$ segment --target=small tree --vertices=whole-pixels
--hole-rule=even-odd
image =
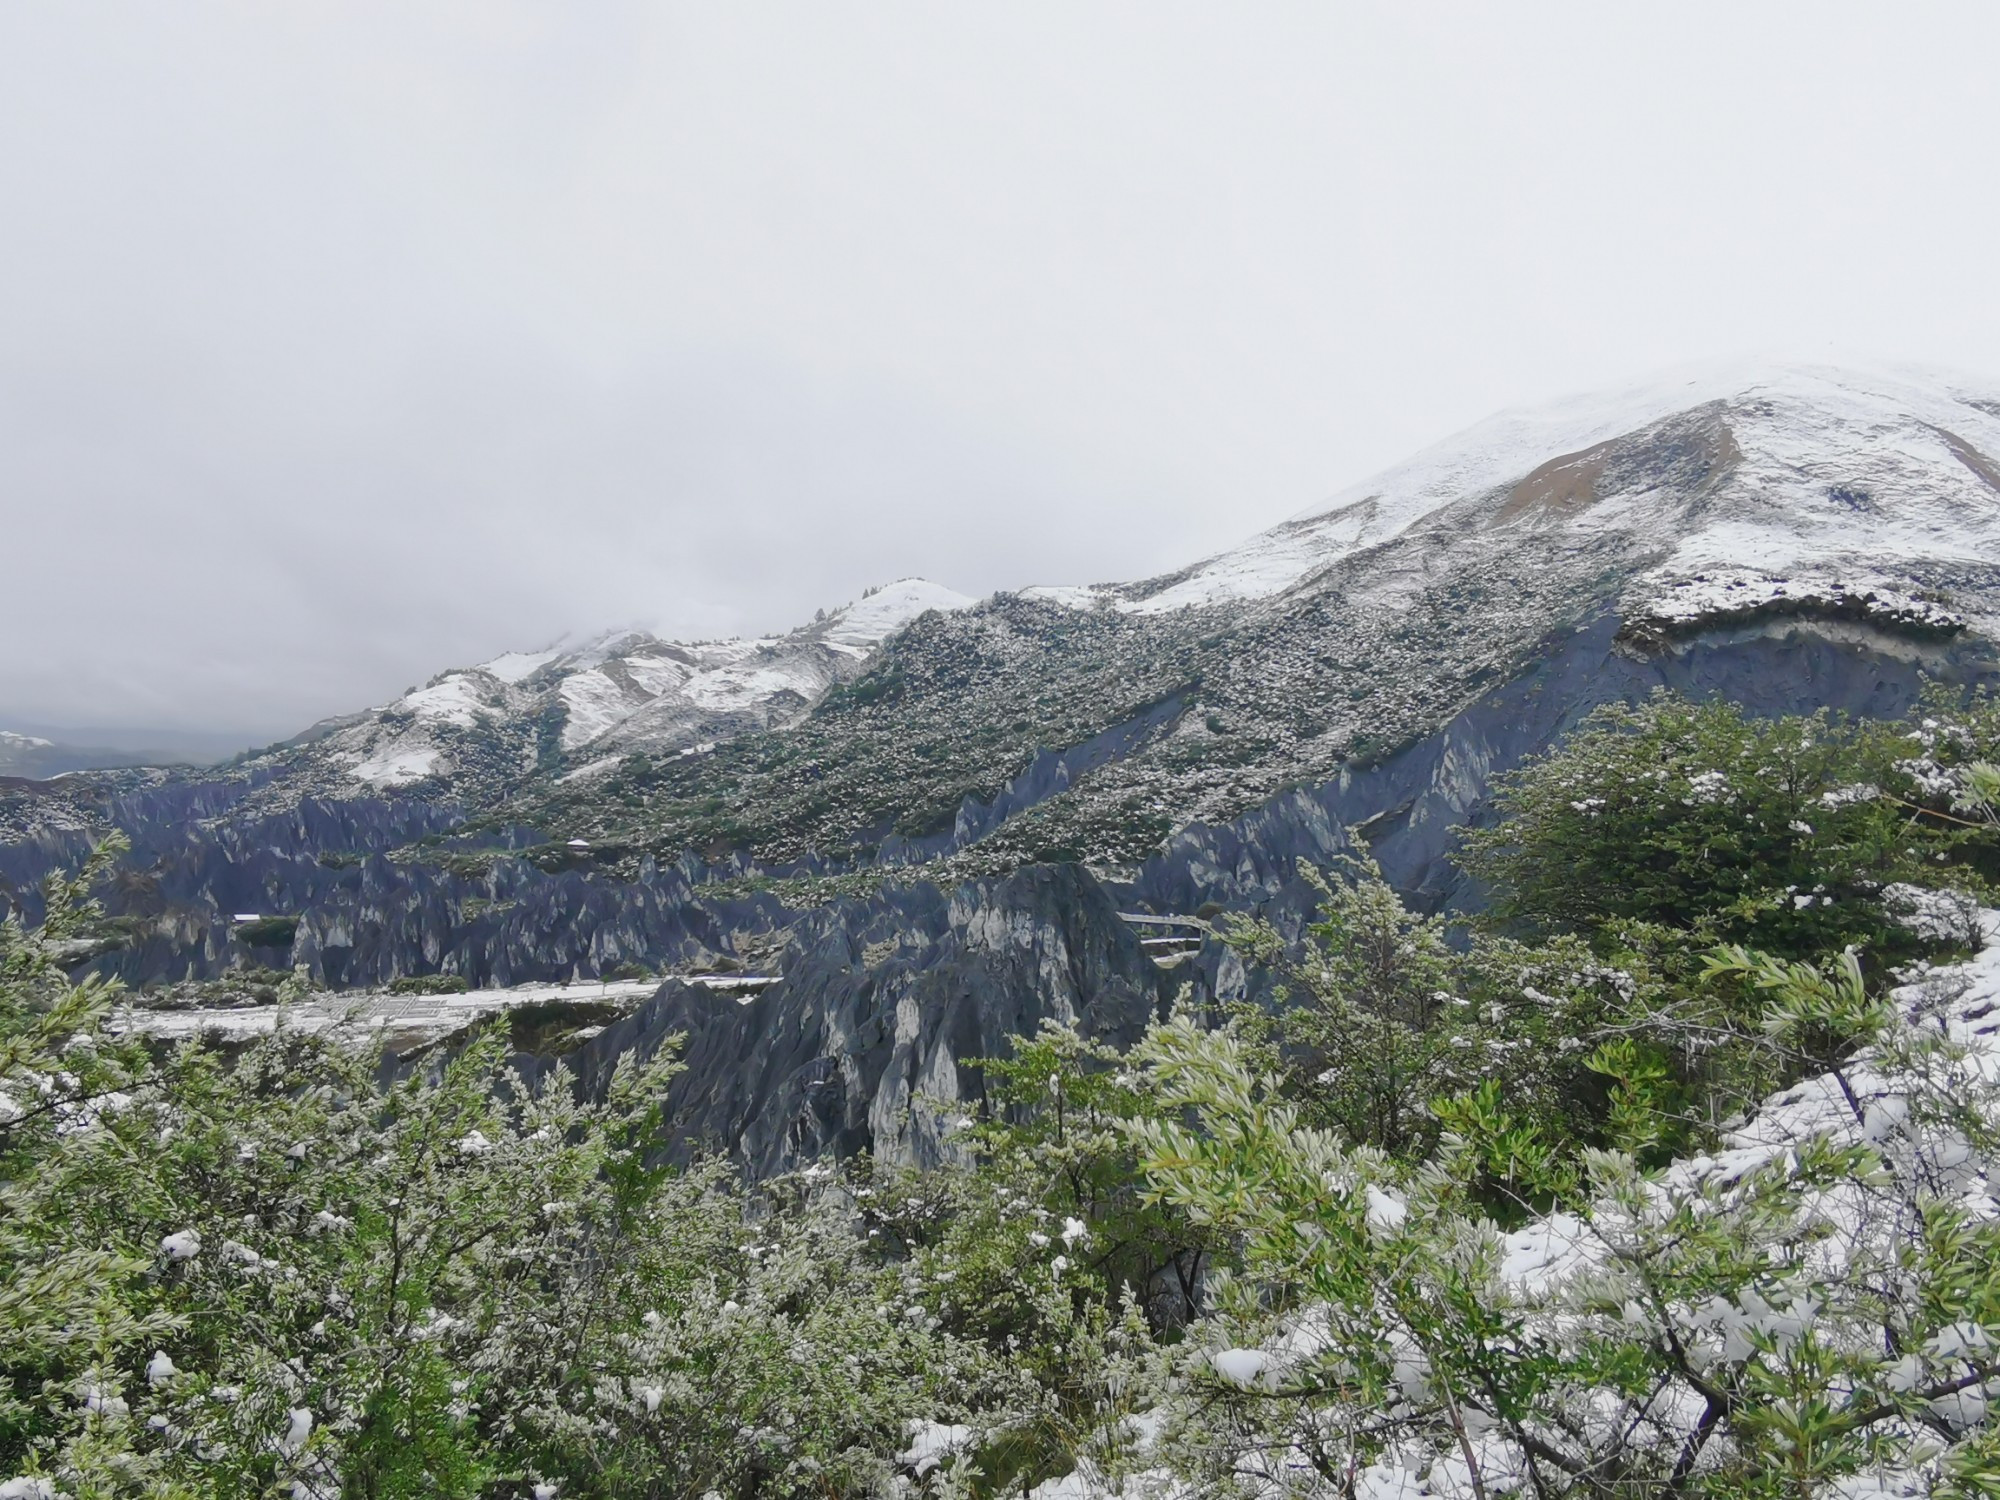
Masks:
[[[1859,942],[1883,959],[1916,951],[1911,931],[1882,905],[1883,888],[1905,879],[1934,884],[1938,861],[1977,863],[1974,831],[1947,820],[1934,788],[1943,769],[1927,770],[1900,728],[1847,721],[1825,713],[1758,721],[1726,701],[1696,705],[1662,694],[1637,707],[1610,705],[1596,711],[1564,746],[1503,779],[1496,797],[1500,821],[1466,833],[1463,863],[1492,887],[1494,918],[1537,932],[1596,932],[1609,923],[1636,921],[1687,928],[1705,922],[1716,936],[1799,959]]]

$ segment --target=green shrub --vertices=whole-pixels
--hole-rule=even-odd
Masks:
[[[235,925],[233,936],[239,944],[256,947],[289,947],[293,942],[300,919],[294,915],[271,915]]]
[[[912,1420],[962,1420],[1011,1388],[985,1349],[940,1332],[900,1269],[875,1263],[842,1205],[808,1180],[771,1184],[753,1206],[724,1162],[676,1173],[652,1163],[673,1054],[623,1061],[598,1100],[585,1099],[562,1071],[532,1092],[507,1068],[507,1028],[494,1025],[437,1066],[386,1084],[379,1054],[337,1034],[280,1029],[227,1056],[194,1043],[156,1049],[104,1029],[115,987],[66,979],[60,957],[95,916],[83,894],[108,865],[109,853],[52,894],[44,928],[0,927],[0,1477],[46,1479],[52,1492],[81,1497],[255,1495],[521,1497],[550,1484],[565,1498],[714,1493],[786,1497],[889,1493]]]
[[[1531,932],[1593,932],[1609,922],[1634,921],[1685,928],[1707,923],[1713,940],[1741,941],[1800,958],[1858,942],[1880,960],[1914,952],[1912,934],[1882,905],[1882,889],[1895,882],[1937,883],[1939,864],[1953,865],[1966,881],[1978,881],[2000,847],[1990,831],[1966,826],[1949,812],[1954,742],[1937,759],[1922,727],[1851,721],[1828,713],[1759,721],[1726,701],[1695,705],[1663,694],[1642,705],[1602,707],[1562,747],[1501,780],[1496,826],[1468,831],[1461,862],[1491,886],[1493,918]],[[1991,707],[1982,699],[1964,710],[1966,746],[1994,738]]]
[[[442,995],[468,992],[470,985],[466,976],[456,974],[402,975],[388,985],[388,993],[395,995]]]

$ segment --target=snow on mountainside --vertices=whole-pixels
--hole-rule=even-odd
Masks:
[[[853,675],[886,637],[929,610],[960,610],[974,601],[927,580],[904,578],[784,635],[717,642],[676,642],[633,631],[612,631],[573,648],[507,653],[472,667],[450,671],[377,710],[322,725],[305,737],[312,760],[368,787],[391,788],[467,769],[481,756],[510,758],[515,771],[533,770],[555,747],[583,773],[636,751],[673,753],[747,729],[771,727],[793,721],[833,684]]]
[[[607,795],[523,808],[523,818],[658,852],[732,845],[783,862],[864,845],[889,827],[982,872],[1082,853],[1101,869],[1139,867],[1191,825],[1225,825],[1283,792],[1347,774],[1428,736],[1484,695],[1551,660],[1577,631],[1601,626],[1605,650],[1669,657],[1714,630],[1786,640],[1802,631],[1829,648],[1883,652],[1932,676],[1984,675],[2000,609],[2000,398],[1954,376],[1777,367],[1696,372],[1628,391],[1497,416],[1239,547],[1173,575],[1130,583],[1007,592],[897,636],[883,672],[795,727],[789,753],[764,755],[745,746],[650,772]],[[1565,692],[1587,695],[1626,672],[1609,659],[1583,667]]]
[[[1702,368],[1631,388],[1496,415],[1232,549],[1170,577],[1128,585],[1030,589],[1028,595],[1079,608],[1106,605],[1139,615],[1263,598],[1282,592],[1339,560],[1441,519],[1456,502],[1512,487],[1498,523],[1646,533],[1671,552],[1655,575],[1662,582],[1721,567],[1779,575],[1801,570],[1832,571],[1936,560],[1993,561],[2000,551],[2000,388],[1950,375],[1902,369],[1863,370],[1781,366]],[[1699,512],[1669,500],[1653,474],[1628,488],[1604,483],[1621,446],[1670,421],[1696,415],[1687,437],[1710,442],[1721,477]]]
[[[1104,869],[1136,868],[1191,825],[1222,826],[1292,788],[1307,787],[1415,743],[1597,621],[1623,650],[1672,654],[1714,628],[1785,633],[1807,620],[1823,641],[1884,650],[1930,674],[1983,673],[2000,620],[2000,393],[2000,386],[1924,372],[1773,366],[1687,371],[1643,386],[1495,416],[1241,545],[1170,576],[1089,587],[1027,589],[978,601],[907,579],[785,634],[727,642],[672,642],[629,630],[447,672],[381,709],[326,723],[244,768],[271,788],[257,803],[410,787],[555,835],[674,857],[690,847],[785,863],[871,850],[892,830],[895,859],[945,854],[978,873],[1080,855]],[[789,736],[784,747],[753,742],[769,730]]]

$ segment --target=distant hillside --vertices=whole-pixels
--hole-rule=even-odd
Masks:
[[[180,736],[185,743],[173,744],[174,736],[162,734],[160,743],[149,743],[141,736],[112,735],[126,743],[104,743],[87,731],[73,738],[60,730],[25,731],[0,728],[0,776],[41,780],[71,772],[150,766],[207,766],[220,761],[233,752],[204,737]]]

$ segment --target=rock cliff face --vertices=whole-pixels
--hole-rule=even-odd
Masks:
[[[1449,858],[1457,826],[1481,823],[1493,778],[1552,748],[1593,709],[1610,702],[1634,703],[1662,690],[1699,700],[1718,696],[1770,717],[1826,708],[1861,717],[1898,717],[1910,709],[1927,679],[1970,684],[1995,681],[2000,659],[1984,639],[1931,641],[1863,623],[1791,618],[1725,625],[1655,649],[1633,649],[1619,640],[1620,618],[1609,612],[1555,640],[1527,671],[1454,714],[1438,731],[1374,763],[1349,769],[1328,781],[1286,792],[1226,825],[1186,825],[1130,881],[1115,884],[1120,897],[1138,910],[1188,913],[1208,902],[1234,908],[1258,905],[1299,889],[1293,873],[1299,859],[1322,866],[1348,844],[1344,831],[1359,825],[1389,881],[1424,909],[1476,909],[1480,897]]]
[[[1007,1053],[1013,1038],[1031,1034],[1046,1020],[1078,1024],[1085,1033],[1126,1045],[1168,1004],[1170,976],[1157,969],[1100,885],[1077,867],[1040,867],[944,893],[926,884],[832,904],[801,919],[785,958],[781,981],[742,1002],[703,986],[675,982],[569,1060],[587,1085],[599,1085],[626,1051],[649,1055],[670,1037],[683,1036],[686,1071],[673,1090],[668,1111],[670,1150],[723,1149],[756,1175],[821,1157],[870,1149],[883,1159],[934,1164],[952,1153],[951,1128],[983,1103],[983,1079],[970,1060]]]

